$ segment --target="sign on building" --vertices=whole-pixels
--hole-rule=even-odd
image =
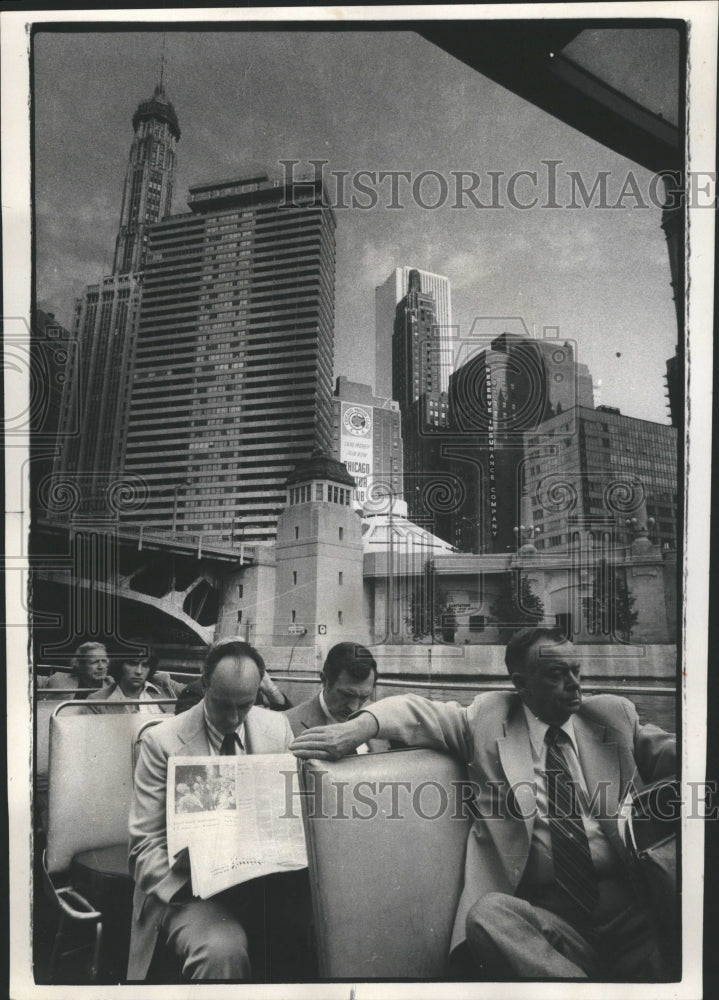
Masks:
[[[373,407],[343,402],[341,410],[340,449],[340,459],[356,482],[356,499],[359,505],[363,506],[367,498],[367,492],[373,465]]]

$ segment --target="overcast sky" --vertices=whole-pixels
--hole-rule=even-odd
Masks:
[[[258,167],[281,177],[280,160],[328,159],[327,172],[369,170],[438,171],[453,186],[452,171],[475,171],[481,175],[480,198],[488,200],[489,171],[538,171],[540,182],[547,172],[541,160],[561,160],[558,201],[569,202],[566,170],[580,171],[590,188],[598,170],[610,171],[610,200],[615,200],[630,169],[645,193],[651,175],[483,77],[412,32],[266,33],[167,33],[165,85],[182,127],[173,211],[185,212],[187,186],[206,180],[231,178]],[[627,415],[668,423],[662,375],[678,340],[667,253],[659,208],[598,209],[518,210],[507,205],[505,181],[500,182],[501,209],[455,208],[452,187],[444,207],[429,211],[414,203],[408,188],[400,188],[404,210],[389,210],[389,183],[379,188],[380,204],[373,210],[337,209],[335,374],[374,384],[374,291],[395,266],[407,264],[446,275],[451,282],[454,319],[461,337],[469,335],[477,316],[483,333],[518,329],[517,316],[538,336],[544,327],[558,327],[561,338],[577,342],[577,359],[588,364],[596,385],[595,402],[619,407]],[[132,130],[131,117],[139,102],[150,97],[159,77],[162,37],[159,33],[58,33],[35,35],[35,189],[38,305],[69,326],[73,301],[111,265]],[[525,178],[517,187],[518,197],[529,200],[532,193]],[[429,181],[421,190],[426,201],[435,198],[437,190]]]

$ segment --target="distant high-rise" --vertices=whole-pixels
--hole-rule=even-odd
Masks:
[[[443,537],[462,548],[482,552],[505,552],[514,547],[521,522],[521,492],[519,480],[523,457],[524,434],[552,416],[577,406],[593,407],[592,379],[586,366],[575,362],[572,344],[551,339],[539,340],[503,333],[459,365],[450,379],[448,448],[444,454],[451,455],[450,470],[463,481],[466,497],[464,504],[450,515],[440,529]]]
[[[335,219],[320,181],[281,186],[262,175],[193,186],[188,201],[190,212],[156,223],[150,230],[127,425],[124,472],[142,477],[148,483],[149,499],[144,508],[127,515],[129,520],[164,530],[201,533],[207,540],[263,542],[274,540],[278,516],[285,505],[287,476],[303,458],[331,448],[334,309]]]
[[[611,526],[616,545],[629,545],[633,539],[633,525],[640,511],[651,519],[648,538],[663,549],[676,549],[678,508],[677,471],[677,430],[673,427],[622,415],[619,410],[608,407],[590,409],[580,406],[549,418],[525,434],[525,459],[521,475],[521,490],[527,494],[531,507],[534,526],[540,529],[534,544],[539,551],[560,552],[572,547],[575,533],[581,529],[592,530],[592,526]]]
[[[403,462],[401,418],[397,401],[377,397],[373,394],[370,386],[354,382],[344,377],[338,377],[332,402],[333,412],[332,457],[343,462],[357,484],[354,494],[358,506],[372,508],[372,496],[367,495],[375,487],[375,501],[380,507],[388,501],[388,496],[401,497],[403,490]]]
[[[120,226],[116,242],[113,273],[120,274],[142,270],[147,250],[147,227],[171,214],[175,168],[175,148],[181,134],[177,117],[173,105],[167,101],[164,89],[161,84],[156,87],[152,98],[139,104],[132,121],[135,133],[131,149],[123,193]]]
[[[450,373],[453,369],[453,336],[450,283],[447,277],[407,266],[396,267],[383,284],[376,288],[376,304],[375,359],[376,363],[375,392],[378,397],[391,397],[393,392],[392,355],[392,344],[397,306],[409,291],[409,276],[413,270],[419,275],[421,292],[434,294],[437,347],[439,362],[439,378],[438,391],[448,391]]]
[[[124,436],[144,263],[147,249],[148,227],[170,214],[175,170],[175,148],[181,134],[176,114],[160,84],[151,99],[140,103],[132,119],[134,131],[123,193],[120,225],[116,243],[112,274],[103,277],[99,284],[89,285],[83,297],[76,301],[73,323],[73,335],[77,342],[77,364],[67,385],[66,413],[79,414],[80,434],[68,435],[56,467],[67,475],[84,475],[83,505],[103,511],[106,503],[101,482],[117,475],[122,464]]]
[[[446,425],[448,406],[446,393],[441,390],[441,363],[436,324],[436,306],[433,292],[422,292],[420,273],[414,268],[409,275],[407,292],[396,307],[392,351],[393,396],[399,404],[402,420],[404,497],[407,503],[410,517],[415,518],[423,514],[421,496],[427,483],[427,478],[435,472],[438,456],[435,446],[438,432]]]

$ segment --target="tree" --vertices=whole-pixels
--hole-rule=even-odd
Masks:
[[[544,605],[540,598],[533,592],[529,579],[518,571],[510,571],[502,575],[499,591],[495,601],[490,608],[492,618],[497,624],[501,641],[506,642],[516,629],[536,624],[544,618]]]
[[[635,609],[636,600],[628,591],[625,574],[610,566],[606,559],[602,559],[597,566],[594,575],[592,595],[587,607],[585,616],[588,631],[598,636],[615,637],[624,642],[630,641],[632,631],[640,615]]]

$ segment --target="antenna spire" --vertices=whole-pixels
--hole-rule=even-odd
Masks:
[[[162,43],[161,60],[160,75],[159,88],[162,93],[164,86],[164,78],[165,60],[166,38],[166,34],[164,31],[162,34]]]

